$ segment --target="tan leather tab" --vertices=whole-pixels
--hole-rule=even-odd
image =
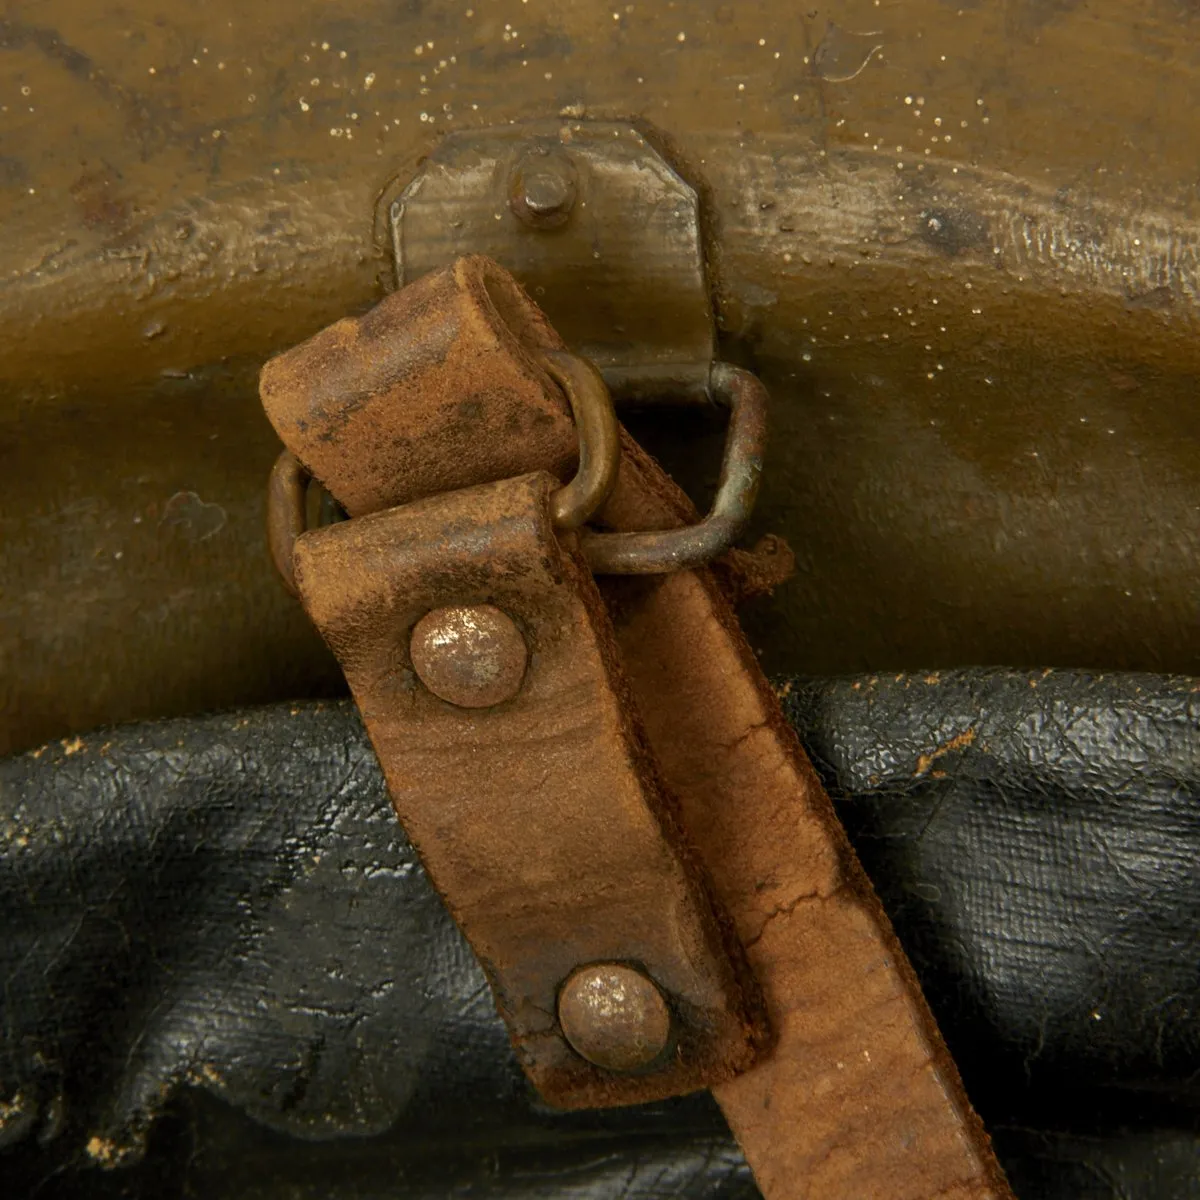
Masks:
[[[434,494],[542,469],[563,478],[570,474],[577,457],[577,440],[566,400],[535,359],[539,350],[563,348],[558,336],[510,275],[485,258],[473,255],[388,296],[362,317],[343,319],[266,363],[260,377],[260,393],[265,411],[285,445],[354,517]]]
[[[297,583],[306,608],[341,662],[383,767],[400,820],[484,965],[525,1067],[547,1100],[570,1107],[628,1103],[671,1095],[730,1077],[753,1062],[766,1033],[759,998],[736,938],[713,912],[702,869],[690,861],[624,677],[607,614],[586,564],[560,543],[552,528],[547,499],[556,482],[543,473],[440,496],[304,534],[296,544]],[[631,963],[650,977],[669,1000],[674,1029],[664,1056],[640,1074],[613,1073],[592,1065],[570,1049],[556,1020],[557,989],[578,967],[595,962]],[[413,626],[433,609],[486,603],[516,623],[528,650],[528,666],[513,698],[484,709],[466,708],[440,699],[420,682],[409,650]]]

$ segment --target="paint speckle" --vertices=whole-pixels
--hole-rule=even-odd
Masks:
[[[86,1145],[86,1153],[94,1161],[104,1166],[115,1166],[121,1162],[125,1155],[117,1144],[109,1139],[94,1135],[89,1140]]]

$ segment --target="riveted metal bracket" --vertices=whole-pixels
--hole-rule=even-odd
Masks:
[[[561,120],[449,135],[413,176],[383,197],[394,255],[396,286],[402,286],[467,254],[485,254],[510,270],[549,317],[571,349],[596,363],[617,400],[705,400],[715,349],[714,321],[704,262],[697,193],[634,127],[625,124]]]

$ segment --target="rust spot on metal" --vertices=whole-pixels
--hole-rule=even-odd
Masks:
[[[98,171],[89,171],[82,174],[71,187],[70,194],[78,207],[81,220],[85,227],[104,230],[111,234],[118,234],[127,230],[133,209],[129,201],[117,192],[118,179],[112,171],[105,169]]]
[[[918,218],[918,232],[923,242],[951,257],[956,256],[974,248],[991,245],[986,221],[976,213],[957,208],[939,208],[923,211]]]

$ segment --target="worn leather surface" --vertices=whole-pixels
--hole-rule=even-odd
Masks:
[[[616,637],[588,563],[555,533],[551,509],[556,480],[538,472],[435,496],[306,533],[296,543],[296,579],[306,610],[342,664],[403,827],[429,876],[481,962],[524,1069],[544,1100],[563,1108],[596,1108],[662,1099],[726,1081],[753,1065],[769,1042],[764,1002],[730,917],[723,912],[683,831],[620,664]],[[616,1074],[590,1062],[571,1046],[556,1016],[561,983],[582,965],[609,962],[634,962],[674,1004],[671,1037],[651,1070]],[[408,651],[416,622],[446,606],[494,604],[516,624],[529,659],[510,696],[492,706],[476,708],[449,703],[432,692]]]
[[[482,975],[402,837],[357,716],[348,704],[286,707],[134,727],[67,742],[0,764],[0,911],[4,912],[0,1180],[12,1196],[245,1196],[754,1197],[746,1169],[707,1096],[602,1114],[559,1114],[538,1103],[520,1076]],[[1193,679],[1067,673],[960,672],[792,684],[780,689],[918,973],[1019,1197],[1173,1198],[1200,1195],[1196,1122],[1200,1052],[1197,857],[1200,846],[1200,746]]]
[[[815,1195],[867,1200],[1000,1200],[1011,1195],[982,1124],[973,1109],[912,968],[815,772],[794,735],[735,618],[706,572],[679,572],[651,581],[610,581],[609,597],[622,653],[653,744],[680,799],[685,822],[731,912],[763,990],[777,1045],[756,1068],[711,1089],[767,1200],[806,1200]]]

